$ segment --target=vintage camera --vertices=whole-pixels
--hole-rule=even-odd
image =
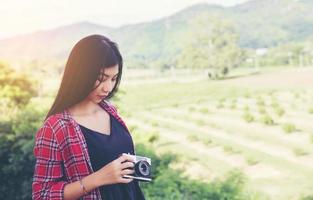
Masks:
[[[135,161],[134,174],[128,175],[124,175],[125,178],[132,178],[137,180],[150,182],[151,180],[151,159],[146,157],[134,155],[129,155],[133,157]]]

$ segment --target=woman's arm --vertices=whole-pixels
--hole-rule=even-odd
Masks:
[[[134,162],[133,158],[128,155],[124,155],[106,165],[102,168],[96,172],[81,179],[81,182],[77,181],[66,185],[64,189],[64,200],[73,200],[77,199],[95,189],[100,186],[119,183],[128,183],[132,181],[132,179],[124,178],[123,179],[123,175],[130,174],[134,173],[134,170],[128,168],[133,168],[134,166],[133,162]]]
[[[78,199],[82,196],[87,192],[87,193],[97,188],[98,186],[95,182],[94,180],[96,180],[96,174],[94,173],[85,177],[81,180],[81,183],[78,181],[65,185],[64,192],[64,200],[74,200]],[[82,189],[81,184],[82,183],[84,185],[82,186],[86,189]]]
[[[36,161],[34,172],[32,188],[32,198],[35,200],[42,200],[49,199],[58,200],[63,198],[63,193],[66,183],[63,178],[64,176],[62,166],[62,158],[60,150],[55,138],[54,132],[49,124],[45,123],[39,130],[36,134],[34,150]]]
[[[62,180],[64,176],[62,166],[62,159],[58,144],[56,140],[54,131],[50,124],[47,121],[39,130],[36,135],[34,150],[34,154],[36,158],[35,170],[34,174],[33,183],[33,187],[32,196],[33,200],[50,200],[77,199],[85,194],[81,187],[79,181],[71,183],[66,182]],[[85,177],[86,185],[87,183],[90,188],[94,188],[90,179],[93,176]]]

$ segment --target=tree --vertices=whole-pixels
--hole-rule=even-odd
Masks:
[[[6,64],[0,61],[0,109],[2,113],[6,113],[14,108],[19,108],[25,105],[29,102],[30,98],[36,94],[36,91],[34,87],[34,82],[33,82],[25,75],[16,71],[11,68]]]
[[[243,61],[243,51],[237,46],[238,37],[234,30],[234,29],[230,22],[224,20],[220,20],[207,14],[201,14],[191,21],[189,23],[190,29],[185,38],[185,44],[181,51],[180,55],[177,58],[177,63],[178,67],[184,68],[205,69],[213,72],[214,76],[223,76],[227,74],[231,68],[239,66]]]

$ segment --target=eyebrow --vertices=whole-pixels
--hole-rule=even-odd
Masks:
[[[110,77],[110,76],[104,73],[101,73],[106,77]],[[117,76],[119,74],[115,74],[113,77]]]

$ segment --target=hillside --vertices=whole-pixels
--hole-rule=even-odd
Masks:
[[[188,23],[202,13],[207,13],[223,20],[228,20],[232,22],[239,36],[239,45],[244,48],[256,48],[271,47],[280,44],[292,41],[303,41],[310,37],[313,33],[313,2],[309,0],[301,0],[297,1],[289,0],[253,0],[246,3],[231,7],[226,7],[204,4],[198,4],[185,9],[170,16],[157,20],[149,22],[124,26],[117,28],[112,28],[88,22],[83,22],[61,27],[51,30],[40,31],[33,33],[0,40],[0,58],[11,59],[17,59],[56,58],[65,59],[69,50],[77,40],[89,34],[98,33],[108,35],[118,42],[124,55],[128,61],[134,61],[138,62],[143,61],[148,62],[157,60],[170,58],[177,54],[184,42],[183,35],[190,30]]]

